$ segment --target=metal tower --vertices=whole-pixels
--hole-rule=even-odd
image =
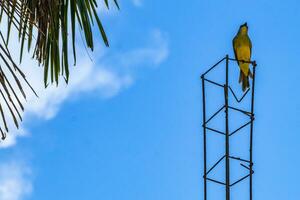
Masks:
[[[233,199],[233,195],[231,193],[232,187],[241,182],[249,178],[249,200],[253,199],[252,193],[253,167],[253,133],[254,111],[254,97],[256,62],[252,61],[248,62],[253,73],[253,78],[250,84],[250,87],[239,99],[231,86],[230,86],[229,82],[231,61],[237,61],[239,60],[230,58],[227,54],[226,56],[210,68],[203,74],[201,76],[202,81],[203,111],[203,129],[204,173],[203,177],[204,179],[204,200],[214,200],[208,194],[208,184],[215,184],[223,186],[225,192],[224,199],[227,200]],[[208,166],[207,159],[212,156],[210,152],[207,151],[208,134],[213,134],[215,133],[222,136],[217,137],[224,137],[224,154],[220,158],[216,159],[214,164]],[[214,87],[222,88],[222,92],[224,92],[224,102],[220,109],[216,110],[211,116],[207,117],[207,107],[208,109],[207,94],[208,90],[206,90],[208,86],[207,84],[211,84]],[[248,158],[243,158],[236,156],[235,152],[231,151],[231,137],[238,132],[245,131],[246,126],[249,134],[246,145],[249,150]],[[213,80],[210,80],[206,77],[219,66],[223,63],[223,65],[225,60],[225,68],[224,73],[217,75],[221,76],[225,76],[225,83],[219,83]],[[231,119],[230,112],[238,112],[242,115],[247,118],[247,122],[231,131],[230,123],[236,123],[231,121]],[[247,171],[247,174],[240,177],[236,180],[231,180],[231,175],[232,171],[231,164],[234,160],[240,162],[239,166]],[[212,127],[207,124],[216,117],[221,111],[225,111],[225,117],[223,118],[225,126],[221,132],[219,127]],[[222,176],[224,176],[225,182],[211,178],[209,175],[223,161],[225,160],[225,164],[221,168]],[[247,100],[246,104],[250,107],[250,110],[242,109],[238,106],[248,98],[252,98]],[[234,102],[237,106],[233,106]],[[239,61],[240,62],[247,62],[245,61]],[[246,190],[248,194],[248,189],[246,189]]]

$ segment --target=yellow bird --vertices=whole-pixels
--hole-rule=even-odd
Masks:
[[[249,68],[250,63],[246,63],[242,61],[250,61],[251,59],[251,54],[252,44],[250,39],[248,35],[248,27],[246,22],[245,24],[241,25],[237,34],[236,35],[233,40],[233,47],[235,55],[235,59],[240,61],[238,63],[240,70],[239,84],[240,83],[242,83],[242,90],[245,91],[248,87],[249,89],[249,75],[252,79],[254,77],[253,76]]]

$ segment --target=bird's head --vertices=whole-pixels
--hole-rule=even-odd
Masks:
[[[248,31],[248,27],[247,22],[245,23],[240,26],[239,32],[244,33],[246,34]]]

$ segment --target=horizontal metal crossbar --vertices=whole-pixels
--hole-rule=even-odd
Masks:
[[[241,166],[249,170],[250,170],[250,167],[247,166],[242,163],[240,163]]]
[[[210,68],[204,73],[203,73],[201,77],[203,78],[203,77],[218,65],[226,59],[226,57],[223,58]]]
[[[205,179],[210,181],[223,185],[227,185],[224,183],[210,178],[205,177],[207,178],[204,177]]]
[[[201,75],[201,78],[204,78],[205,75],[208,74],[208,73],[222,62],[227,59],[225,58],[227,57],[224,57],[220,60],[206,71],[206,72]],[[248,63],[252,65],[254,67],[258,66],[257,65],[255,61],[249,61],[239,60],[231,58],[228,58],[229,61],[235,61],[244,63]]]
[[[238,180],[229,185],[231,187],[244,180],[250,176],[252,174],[254,174],[254,171],[252,170],[253,171],[248,174],[244,176]],[[225,185],[226,185],[226,184],[220,181],[213,179],[203,176],[204,179],[211,181],[218,184]]]
[[[221,110],[225,108],[225,106],[224,104],[221,108],[208,119],[203,126],[204,126],[211,120],[220,112],[223,111]]]
[[[208,122],[210,121],[219,113],[225,108],[225,105],[223,106],[212,115],[205,123],[204,125],[203,123],[203,127],[207,129],[208,130],[224,135],[227,135],[223,132],[210,127],[207,127]],[[235,130],[231,133],[228,135],[230,136],[234,134],[248,125],[251,124],[252,120],[254,120],[254,118],[251,119],[251,120]],[[238,111],[246,115],[251,117],[251,113],[247,111],[243,110],[230,106],[227,107],[230,108],[230,109]]]
[[[224,135],[227,135],[223,132],[212,128],[210,128],[206,126],[205,127],[205,128],[211,131]]]
[[[225,157],[225,155],[221,157],[211,168],[207,171],[206,175],[207,175],[220,163]]]
[[[250,161],[248,160],[243,159],[239,157],[229,156],[229,158],[234,159],[236,160],[245,162],[250,163]]]
[[[231,187],[240,182],[249,177],[251,173],[249,173],[249,174],[236,181],[229,186]]]
[[[228,135],[231,136],[237,132],[250,124],[251,124],[252,120],[250,120],[250,121],[246,123],[231,133]]]
[[[248,63],[255,67],[256,67],[256,62],[254,61],[250,61],[240,60],[231,58],[227,58],[229,59],[227,60],[240,62],[244,63]]]
[[[246,115],[251,117],[252,116],[254,115],[250,112],[237,108],[230,106],[227,107],[230,109],[235,110],[240,112]]]
[[[204,79],[204,80],[210,83],[218,86],[224,88],[224,85],[221,84],[210,80],[205,78]]]

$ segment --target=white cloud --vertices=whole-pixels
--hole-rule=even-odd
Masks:
[[[17,130],[11,122],[10,124],[12,125],[9,127],[13,127],[7,135],[5,140],[0,142],[0,148],[7,148],[15,145],[16,143],[16,138],[19,137],[25,136],[28,135],[25,129],[22,127]]]
[[[25,103],[25,111],[24,118],[26,122],[36,118],[48,120],[56,115],[63,103],[70,99],[92,92],[100,97],[105,99],[114,97],[122,91],[130,86],[134,83],[135,79],[136,70],[146,66],[157,66],[163,62],[167,57],[169,52],[168,39],[166,35],[159,30],[153,30],[148,38],[146,43],[139,47],[122,52],[109,52],[110,56],[107,60],[106,55],[110,49],[102,49],[100,54],[96,52],[91,55],[96,61],[89,60],[84,48],[78,48],[77,54],[85,56],[79,56],[76,67],[70,66],[70,81],[67,86],[62,79],[58,87],[51,85],[46,89],[44,89],[43,80],[43,67],[37,67],[36,61],[32,60],[30,56],[22,56],[25,58],[22,64],[22,69],[27,76],[28,80],[34,87],[40,98],[36,98],[27,87],[27,94],[29,94]],[[11,129],[7,136],[6,140],[0,143],[0,147],[5,148],[15,145],[17,137],[28,135],[28,131],[22,125],[19,130],[13,129],[14,125],[10,125]],[[18,54],[17,50],[10,52],[14,55]]]
[[[45,119],[49,119],[55,116],[60,107],[62,103],[70,97],[88,92],[94,92],[98,93],[100,97],[104,98],[108,98],[113,96],[119,93],[122,89],[126,88],[131,85],[132,81],[130,76],[126,75],[120,75],[110,70],[100,66],[95,66],[91,61],[87,60],[82,60],[78,62],[78,67],[71,69],[71,76],[69,84],[67,86],[62,79],[58,86],[54,85],[51,85],[45,90],[43,86],[43,75],[42,70],[32,67],[25,69],[25,73],[28,74],[28,78],[37,91],[40,97],[36,98],[35,96],[31,95],[28,99],[25,106],[26,110],[25,115],[33,115]]]
[[[122,53],[122,55],[120,55],[120,60],[123,66],[130,66],[130,67],[143,65],[144,67],[145,63],[152,66],[157,66],[167,58],[169,53],[168,40],[166,34],[163,33],[159,30],[152,30],[151,35],[148,46],[140,48],[137,48],[127,52]]]
[[[0,165],[0,199],[3,200],[21,200],[28,196],[32,193],[31,171],[26,165],[24,165],[19,163],[15,163],[11,162],[13,163],[7,163]]]

